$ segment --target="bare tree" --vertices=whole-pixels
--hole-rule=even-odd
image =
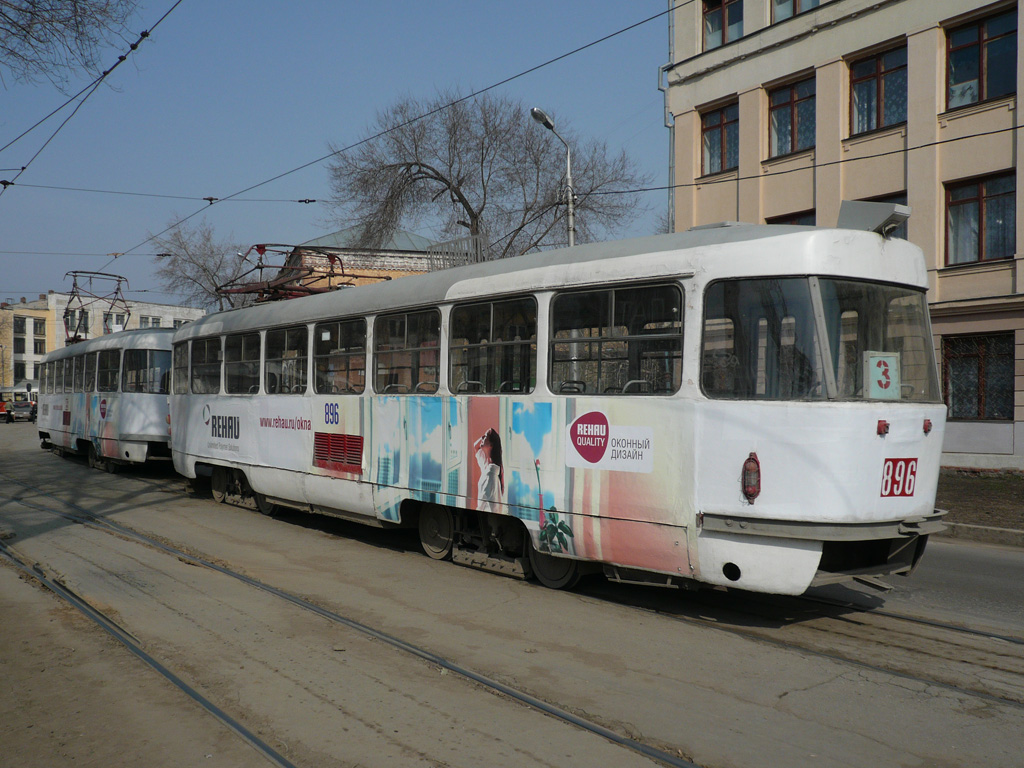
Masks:
[[[492,259],[566,243],[565,148],[553,134],[531,121],[527,107],[518,100],[486,94],[463,101],[457,92],[440,92],[430,100],[406,99],[379,114],[368,140],[348,152],[331,147],[337,154],[329,167],[337,221],[342,225],[362,227],[362,247],[380,247],[399,227],[411,227],[427,221],[452,238],[462,235],[484,235]],[[561,121],[557,130],[572,148],[577,242],[600,240],[632,221],[641,210],[639,194],[604,194],[638,188],[647,180],[627,153],[612,154],[601,140],[579,141]]]
[[[188,304],[202,308],[223,310],[252,303],[253,294],[219,294],[217,287],[237,278],[253,266],[239,255],[240,246],[234,243],[216,240],[212,226],[204,220],[193,228],[179,224],[154,241],[154,247],[159,251],[153,259],[157,265],[156,276],[162,286],[170,293],[178,295]]]
[[[0,72],[5,70],[17,81],[32,81],[44,76],[60,88],[72,72],[81,69],[98,73],[97,56],[100,49],[113,41],[126,39],[126,22],[135,12],[138,0],[0,0]]]

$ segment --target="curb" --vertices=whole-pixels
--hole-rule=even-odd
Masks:
[[[945,539],[953,539],[1018,547],[1024,548],[1024,530],[1007,529],[966,524],[946,523],[946,529],[935,536]]]

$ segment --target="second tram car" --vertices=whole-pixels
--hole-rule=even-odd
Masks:
[[[42,444],[57,451],[87,454],[90,466],[113,471],[121,464],[136,464],[159,458],[169,459],[169,391],[173,329],[150,329],[120,332],[77,343],[51,352],[42,360],[37,424]]]
[[[872,232],[785,226],[721,225],[678,234],[533,254],[207,316],[176,331],[173,350],[172,451],[176,469],[188,478],[209,474],[216,499],[247,501],[266,513],[281,505],[382,525],[416,526],[428,555],[566,587],[591,570],[618,581],[669,585],[703,583],[795,595],[815,584],[912,571],[942,516],[934,508],[945,417],[939,391],[926,297],[927,273],[919,248]]]

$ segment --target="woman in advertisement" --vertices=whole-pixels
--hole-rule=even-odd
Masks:
[[[489,428],[474,444],[475,455],[480,471],[480,478],[478,483],[477,506],[478,511],[493,512],[500,512],[501,500],[505,490],[501,440],[495,429]]]

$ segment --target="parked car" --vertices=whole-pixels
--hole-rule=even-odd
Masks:
[[[20,400],[18,401],[8,401],[4,403],[5,407],[4,413],[0,415],[0,421],[10,421],[13,417],[13,420],[30,421],[34,418],[36,411],[36,402],[28,400]]]

